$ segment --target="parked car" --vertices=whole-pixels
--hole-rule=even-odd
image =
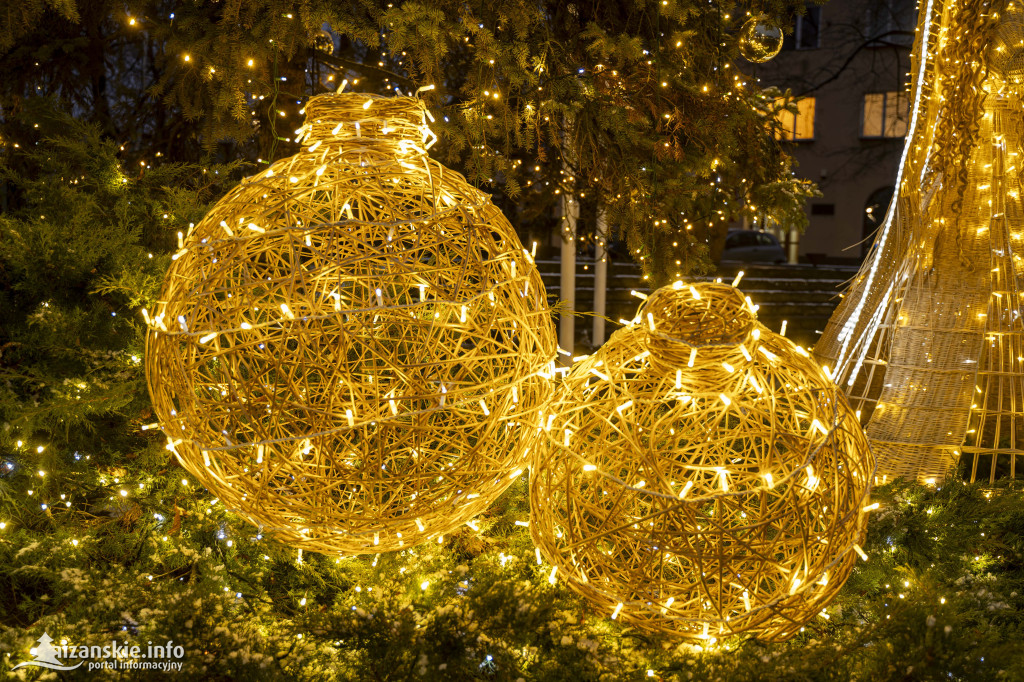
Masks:
[[[787,262],[785,250],[774,235],[762,231],[738,229],[730,229],[727,235],[722,256],[723,261],[757,262],[778,264]]]

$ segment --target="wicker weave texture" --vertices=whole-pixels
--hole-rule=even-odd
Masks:
[[[544,445],[531,470],[532,531],[535,542],[558,575],[602,612],[644,628],[703,642],[746,631],[768,640],[786,640],[823,609],[845,582],[868,522],[864,507],[875,467],[865,435],[842,394],[807,353],[758,323],[748,301],[734,288],[720,283],[661,288],[644,303],[632,325],[618,330],[598,352],[576,364],[556,391]]]
[[[1024,211],[1020,170],[1024,149],[1021,64],[1024,59],[1024,13],[1020,6],[971,0],[958,3],[933,1],[931,15],[922,9],[915,55],[924,55],[915,65],[914,108],[897,195],[880,229],[873,248],[814,351],[819,359],[833,368],[853,407],[860,411],[878,461],[880,480],[902,476],[936,484],[943,479],[960,458],[962,473],[972,481],[1015,476],[1024,461],[1024,321],[1019,310],[1024,296]]]
[[[330,553],[384,552],[413,545],[452,531],[484,510],[525,466],[541,409],[548,397],[557,342],[541,278],[510,224],[486,196],[424,153],[432,140],[421,102],[413,98],[382,99],[358,94],[332,94],[311,98],[302,130],[306,150],[246,180],[219,202],[186,238],[167,275],[147,338],[146,371],[156,414],[181,464],[229,508],[301,548]]]

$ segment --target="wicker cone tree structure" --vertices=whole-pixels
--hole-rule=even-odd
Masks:
[[[1024,280],[1024,210],[1021,168],[1024,157],[1024,19],[1020,5],[1005,2],[932,0],[921,3],[910,124],[897,182],[897,194],[885,216],[870,253],[814,350],[818,360],[829,366],[860,415],[877,457],[880,482],[898,475],[938,484],[960,460],[962,474],[971,480],[993,481],[1000,476],[1014,477],[1024,461]]]
[[[875,467],[865,436],[841,392],[803,349],[759,324],[749,303],[736,288],[720,284],[677,285],[657,290],[641,308],[633,324],[617,331],[602,348],[573,367],[556,393],[546,431],[548,438],[531,467],[531,534],[557,575],[601,611],[640,627],[700,641],[748,631],[768,640],[786,640],[827,605],[843,584],[857,556],[867,522],[865,505]]]
[[[169,271],[150,322],[146,356],[147,379],[160,424],[181,464],[229,508],[301,548],[330,553],[383,552],[433,539],[462,525],[484,510],[525,466],[541,408],[548,398],[557,343],[541,278],[510,224],[486,196],[425,155],[433,136],[418,98],[379,98],[358,94],[331,94],[312,98],[306,106],[305,150],[246,180],[225,196],[187,236]]]

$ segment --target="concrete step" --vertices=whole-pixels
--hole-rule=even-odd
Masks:
[[[758,307],[758,319],[775,332],[780,330],[783,321],[787,321],[787,336],[802,345],[812,346],[824,328],[849,281],[856,273],[856,268],[849,266],[814,267],[807,265],[760,265],[725,263],[720,266],[714,275],[694,278],[698,281],[712,281],[717,278],[730,283],[741,269],[745,272],[739,287]],[[643,278],[641,269],[635,263],[614,261],[609,263],[606,299],[606,316],[613,320],[633,318],[640,301],[629,293],[632,289],[649,294],[651,289]],[[581,259],[576,262],[575,309],[585,313],[593,308],[594,262]],[[557,259],[542,258],[537,261],[551,304],[561,299],[560,282],[560,263]],[[576,321],[577,339],[589,339],[590,318],[581,315]],[[609,333],[617,327],[613,324],[607,327]]]
[[[751,297],[753,302],[763,307],[787,303],[794,300],[804,303],[817,303],[832,308],[838,304],[839,292],[830,290],[784,290],[741,287],[742,291]],[[609,304],[614,301],[631,301],[638,304],[638,299],[631,294],[631,289],[609,287],[605,296]],[[578,281],[575,289],[577,302],[584,300],[593,300],[593,290],[592,282],[581,287]],[[545,283],[545,287],[548,294],[560,298],[561,291],[559,286]],[[650,292],[644,289],[634,289],[646,294]]]

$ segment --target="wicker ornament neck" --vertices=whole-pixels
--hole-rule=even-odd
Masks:
[[[414,97],[382,98],[364,94],[348,93],[333,93],[312,97],[305,106],[306,121],[299,131],[297,140],[314,147],[318,144],[329,146],[333,144],[376,144],[393,146],[401,153],[423,153],[436,137],[428,126],[428,114],[424,102]]]
[[[653,361],[672,369],[690,364],[690,355],[696,349],[719,346],[731,346],[744,342],[757,325],[756,318],[747,300],[736,288],[723,284],[700,284],[700,289],[690,286],[663,287],[652,294],[639,311],[642,332],[640,342],[651,354]]]

